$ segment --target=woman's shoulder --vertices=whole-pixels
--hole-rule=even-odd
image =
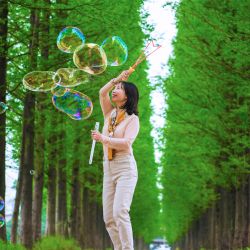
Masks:
[[[139,123],[139,117],[133,113],[132,115],[128,115],[129,119],[128,118],[128,122],[134,121]]]

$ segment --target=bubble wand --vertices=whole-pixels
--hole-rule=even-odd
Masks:
[[[134,72],[136,67],[143,61],[148,57],[155,52],[160,48],[163,46],[159,45],[155,45],[153,39],[151,42],[150,40],[143,51],[142,49],[142,51],[135,63],[130,67],[128,71],[129,71],[129,75],[133,73]],[[155,48],[154,49],[150,51],[151,48]]]
[[[90,154],[89,165],[93,164],[92,163],[94,151],[96,142],[96,140],[93,140],[92,143],[91,153]],[[99,122],[96,122],[95,126],[95,130],[98,131],[99,129]]]

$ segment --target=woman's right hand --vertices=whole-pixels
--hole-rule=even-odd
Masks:
[[[126,70],[124,71],[116,78],[118,82],[121,81],[126,81],[128,78],[130,74],[129,70]]]

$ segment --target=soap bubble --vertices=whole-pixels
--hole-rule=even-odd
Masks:
[[[0,211],[2,211],[5,205],[4,199],[0,196]]]
[[[61,80],[59,84],[60,86],[67,87],[72,87],[89,82],[89,75],[87,74],[82,70],[81,70],[74,68],[61,68],[57,70],[56,73]]]
[[[107,66],[107,59],[106,55],[104,51],[99,45],[93,43],[89,43],[78,47],[74,52],[73,56],[73,60],[76,67],[90,74],[99,74],[103,72],[104,72]]]
[[[45,92],[50,90],[56,87],[60,80],[59,76],[54,73],[56,72],[48,71],[34,71],[27,74],[23,77],[23,83],[26,88],[33,91],[38,91]]]
[[[106,54],[108,63],[108,65],[113,66],[119,66],[125,63],[127,59],[128,55],[128,50],[127,46],[123,40],[120,37],[116,36],[111,36],[113,37],[109,37],[104,40],[101,46],[104,50]]]
[[[59,85],[58,85],[53,89],[51,90],[52,94],[56,96],[63,96],[66,92],[68,89],[63,87]]]
[[[0,216],[0,228],[2,228],[5,224],[5,219],[3,215],[1,213]]]
[[[55,96],[55,94],[52,98],[52,101],[54,106],[61,111],[66,113],[71,118],[75,120],[79,120],[86,119],[90,116],[93,110],[93,105],[89,97],[80,92],[69,89],[68,89],[64,95],[62,96]]]
[[[5,103],[1,102],[0,103],[0,114],[3,114],[7,109],[7,105]]]
[[[79,46],[84,44],[85,42],[85,37],[81,31],[81,30],[75,27],[66,27],[60,32],[57,38],[57,45],[60,50],[67,53],[73,53],[75,49]]]

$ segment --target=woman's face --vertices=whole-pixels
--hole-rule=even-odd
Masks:
[[[122,104],[126,102],[127,98],[127,96],[126,96],[124,88],[122,83],[117,83],[115,86],[115,87],[112,92],[112,100],[115,104],[116,103]]]

